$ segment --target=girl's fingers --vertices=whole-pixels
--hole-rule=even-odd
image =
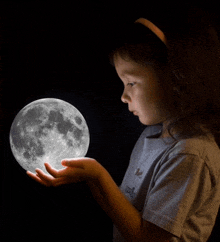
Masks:
[[[50,173],[53,177],[57,178],[55,177],[58,177],[58,171],[52,168],[49,164],[50,163],[44,163],[45,165],[45,167],[49,174]]]
[[[36,174],[36,175],[29,171],[27,171],[26,174],[34,180],[42,184],[43,185],[45,185],[45,183],[40,179],[38,174]]]
[[[62,161],[62,165],[69,167],[83,168],[83,166],[82,159],[78,160],[80,159],[73,160],[75,159],[71,159],[67,160],[64,160]]]
[[[45,174],[42,170],[38,169],[36,169],[37,174],[38,172],[38,176],[44,183],[44,185],[50,186],[52,182],[52,181],[54,178],[52,176]]]
[[[44,173],[43,172],[43,171],[36,169],[36,171],[40,177],[41,178],[45,181],[51,184],[56,185],[57,182],[64,181],[62,180],[67,178],[65,177],[72,176],[73,174],[73,169],[67,167],[61,170],[56,170],[51,167],[48,163],[45,163],[45,165],[46,169],[51,176]],[[76,172],[75,168],[74,170],[74,174]],[[76,168],[76,166],[73,167]]]
[[[84,167],[86,163],[87,162],[91,162],[96,160],[86,157],[82,157],[80,158],[75,158],[65,159],[61,161],[62,165],[72,167],[80,168],[84,169]]]
[[[26,174],[34,180],[38,182],[43,185],[48,186],[59,186],[68,182],[65,181],[66,178],[65,177],[53,178],[53,177],[46,174],[41,171],[40,169],[36,169],[36,174],[31,173],[33,172],[27,171]]]

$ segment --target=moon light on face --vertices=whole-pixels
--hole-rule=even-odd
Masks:
[[[64,168],[61,164],[61,159],[69,158],[84,157],[88,150],[90,140],[88,127],[84,118],[80,112],[72,105],[60,99],[48,98],[43,98],[30,103],[23,108],[16,116],[12,124],[9,137],[11,149],[14,156],[17,161],[24,169],[35,173],[35,169],[39,168],[48,174],[43,163],[47,162],[54,168],[59,170]]]

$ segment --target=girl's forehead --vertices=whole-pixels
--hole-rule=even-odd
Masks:
[[[120,75],[122,77],[126,75],[135,75],[146,72],[149,72],[150,68],[149,70],[150,67],[144,66],[137,63],[131,60],[125,60],[119,56],[115,60],[115,66],[116,70]]]
[[[119,56],[117,57],[116,57],[114,62],[115,64],[115,66],[116,68],[125,69],[123,68],[127,69],[127,68],[131,70],[131,69],[136,70],[134,69],[140,68],[140,65],[137,63],[127,58],[125,59]]]

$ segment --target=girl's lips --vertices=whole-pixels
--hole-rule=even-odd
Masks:
[[[133,113],[134,115],[138,115],[139,114],[135,111],[129,109],[129,111]]]
[[[133,112],[134,115],[138,115],[136,111]]]

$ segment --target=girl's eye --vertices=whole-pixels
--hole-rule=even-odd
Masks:
[[[131,86],[131,87],[135,85],[135,83],[128,83],[127,86]]]

